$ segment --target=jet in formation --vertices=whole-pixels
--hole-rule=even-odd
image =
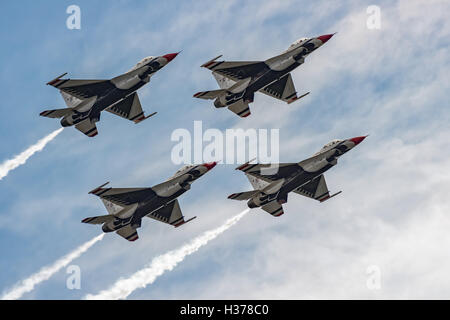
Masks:
[[[152,76],[176,57],[178,53],[172,53],[161,56],[150,56],[145,58],[140,61],[129,71],[110,80],[84,80],[60,79],[68,73],[66,73],[54,79],[46,84],[58,88],[65,101],[67,108],[51,110],[47,110],[40,113],[41,116],[52,118],[61,118],[61,126],[66,127],[74,125],[74,127],[89,137],[93,137],[98,134],[96,124],[100,119],[101,111],[105,110],[121,117],[138,123],[156,114],[155,112],[147,116],[143,112],[139,98],[136,91],[149,82]]]
[[[287,50],[280,54],[264,61],[216,61],[221,55],[205,63],[201,66],[211,70],[221,89],[217,90],[198,92],[193,96],[197,98],[215,100],[213,105],[217,108],[226,107],[240,117],[246,117],[250,115],[249,103],[253,102],[255,92],[260,92],[288,103],[289,104],[309,94],[308,92],[298,96],[291,76],[290,72],[302,64],[307,56],[327,42],[334,34],[328,34],[317,37],[309,38],[302,38],[292,43]]]
[[[83,223],[94,224],[102,224],[102,230],[106,233],[115,231],[117,234],[130,241],[134,241],[138,239],[138,234],[136,229],[141,227],[142,218],[147,217],[173,226],[178,227],[194,219],[194,217],[186,221],[181,211],[177,198],[191,188],[191,184],[206,173],[216,166],[215,162],[198,165],[187,165],[180,169],[170,178],[166,181],[150,188],[105,188],[107,183],[89,192],[99,197],[104,204],[109,214],[107,215],[86,218],[82,220]]]
[[[255,190],[231,194],[228,198],[236,200],[246,200],[249,208],[261,207],[265,211],[274,216],[278,217],[284,213],[282,205],[287,202],[289,193],[291,192],[323,202],[342,192],[340,191],[331,196],[325,180],[324,173],[337,164],[338,158],[355,147],[364,140],[367,136],[362,136],[344,140],[334,140],[327,144],[318,152],[311,157],[298,163],[264,164],[251,164],[248,162],[235,169],[243,171]]]

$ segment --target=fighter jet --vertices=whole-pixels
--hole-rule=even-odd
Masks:
[[[368,136],[362,136],[344,140],[334,140],[328,143],[318,152],[311,157],[298,163],[264,164],[251,164],[248,162],[235,169],[244,172],[255,190],[231,194],[228,198],[236,200],[248,200],[247,204],[249,208],[261,207],[263,210],[276,217],[281,216],[284,212],[282,205],[287,202],[288,197],[288,193],[292,192],[304,196],[323,202],[341,193],[341,191],[331,195],[329,191],[325,180],[324,173],[337,164],[338,158],[355,147],[364,140]]]
[[[249,103],[253,102],[255,92],[260,92],[275,98],[286,102],[289,104],[309,94],[308,92],[298,96],[294,85],[292,79],[290,72],[302,64],[307,56],[328,41],[334,34],[328,34],[317,37],[309,38],[302,38],[292,43],[286,51],[276,56],[264,61],[216,61],[221,55],[207,62],[201,66],[211,70],[221,89],[217,90],[198,92],[193,96],[197,98],[215,100],[213,105],[217,108],[226,107],[240,117],[246,117],[250,115]]]
[[[58,89],[63,97],[68,108],[51,110],[47,110],[40,113],[41,116],[52,118],[61,118],[61,126],[66,127],[74,125],[74,127],[89,137],[94,137],[98,132],[95,123],[99,121],[101,111],[105,110],[121,117],[138,123],[156,114],[155,112],[145,117],[136,91],[149,82],[152,76],[176,57],[178,53],[172,53],[161,56],[150,56],[145,58],[140,61],[129,71],[110,80],[83,80],[61,79],[66,73],[46,83]]]
[[[115,231],[119,235],[129,241],[134,241],[138,239],[138,234],[136,229],[141,227],[141,222],[143,217],[148,217],[173,226],[178,227],[196,218],[195,216],[186,221],[182,214],[177,198],[190,189],[192,183],[216,166],[215,162],[198,165],[189,165],[185,166],[176,172],[174,176],[162,183],[149,188],[104,188],[108,183],[105,184],[89,192],[99,197],[104,204],[109,214],[107,215],[86,218],[82,220],[83,223],[94,224],[102,224],[102,230],[106,233]]]

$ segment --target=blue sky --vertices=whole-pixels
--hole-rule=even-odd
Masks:
[[[290,196],[284,217],[276,219],[257,210],[146,289],[136,291],[130,299],[192,298],[448,298],[450,292],[449,257],[445,249],[450,242],[447,191],[450,183],[448,89],[450,22],[444,17],[450,6],[444,1],[381,1],[381,30],[368,30],[366,25],[368,1],[348,1],[338,4],[321,2],[288,1],[163,1],[109,1],[107,8],[101,1],[24,1],[0,3],[5,18],[0,21],[2,104],[0,159],[8,159],[59,127],[58,121],[37,116],[42,110],[65,105],[58,91],[44,84],[65,71],[73,78],[106,79],[125,72],[144,56],[183,52],[138,92],[146,113],[158,111],[158,115],[136,126],[110,114],[102,114],[98,136],[91,140],[69,127],[44,149],[0,181],[1,207],[1,232],[0,289],[8,288],[101,232],[99,228],[79,223],[82,218],[105,213],[102,203],[86,192],[108,180],[115,186],[151,186],[169,177],[179,168],[170,161],[172,131],[180,127],[193,131],[193,120],[203,120],[203,128],[280,128],[280,161],[293,162],[306,158],[332,139],[371,134],[367,139],[326,175],[330,190],[344,193],[321,205],[299,196]],[[140,230],[140,240],[131,244],[111,234],[74,262],[82,269],[82,290],[67,290],[65,269],[22,298],[29,299],[77,299],[110,286],[117,279],[137,271],[157,255],[177,247],[244,209],[245,204],[225,199],[228,194],[250,188],[244,176],[233,170],[234,165],[221,165],[199,181],[179,200],[185,216],[197,215],[198,219],[179,230],[148,220]],[[210,101],[193,100],[192,93],[218,87],[210,73],[198,66],[221,53],[228,60],[263,60],[280,52],[296,39],[330,33],[339,33],[307,59],[306,63],[292,73],[298,92],[312,91],[308,98],[290,105],[257,94],[249,119],[240,119],[225,110],[216,110]],[[382,290],[372,291],[366,288],[366,267],[378,264],[382,272]],[[73,3],[81,7],[81,30],[67,30],[65,9]]]

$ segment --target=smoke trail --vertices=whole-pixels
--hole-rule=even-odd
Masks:
[[[40,140],[35,144],[31,146],[27,149],[12,159],[4,161],[0,166],[0,180],[7,176],[10,171],[25,163],[33,154],[37,152],[42,151],[46,144],[53,140],[59,133],[61,133],[64,128],[59,128],[61,129],[56,130]]]
[[[89,300],[96,299],[125,299],[135,290],[139,288],[144,288],[148,285],[151,284],[166,271],[170,271],[179,263],[183,261],[185,257],[193,253],[225,231],[240,220],[244,215],[248,213],[250,209],[248,209],[231,218],[218,228],[208,231],[197,237],[187,244],[175,250],[170,251],[154,258],[148,266],[135,273],[127,279],[120,279],[108,289],[102,291],[96,295],[90,294],[84,297]]]
[[[33,290],[36,285],[48,279],[57,272],[61,269],[65,267],[75,259],[82,255],[85,252],[92,246],[103,238],[104,234],[103,232],[102,234],[83,244],[79,247],[70,253],[53,263],[52,265],[44,267],[38,272],[23,280],[14,287],[8,292],[4,293],[0,300],[12,300],[19,299],[24,294],[29,292]]]

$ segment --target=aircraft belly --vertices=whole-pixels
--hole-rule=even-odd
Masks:
[[[148,202],[144,204],[136,210],[135,215],[135,217],[137,217],[141,218],[159,209],[168,203],[176,199],[185,192],[188,190],[183,189],[168,197],[162,197],[157,195]]]
[[[304,171],[297,176],[293,179],[287,182],[280,190],[280,194],[284,193],[288,193],[307,183],[313,179],[319,176],[328,170],[333,166],[329,164],[328,165],[315,172],[310,172]]]
[[[100,98],[97,102],[94,107],[99,111],[102,111],[112,105],[121,100],[125,98],[129,95],[133,93],[145,84],[145,83],[141,81],[142,82],[130,89],[126,90],[119,89],[117,88],[109,93],[109,94]]]
[[[299,64],[295,65],[297,66],[292,66],[289,68],[281,71],[277,71],[271,70],[266,73],[259,78],[257,79],[247,87],[247,91],[252,92],[256,92],[264,88],[277,81],[297,67]]]

